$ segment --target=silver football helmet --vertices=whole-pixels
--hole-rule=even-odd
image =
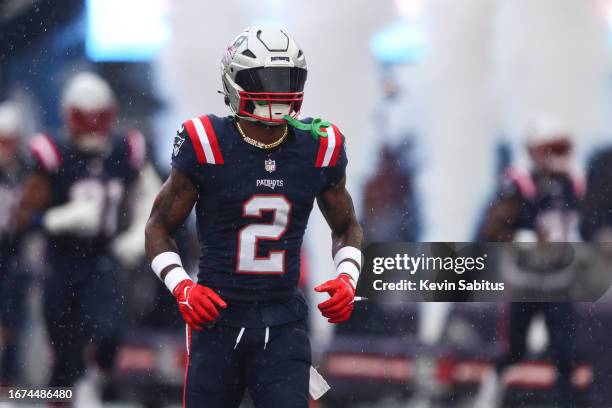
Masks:
[[[573,147],[572,131],[566,123],[560,118],[552,115],[546,114],[533,118],[528,125],[527,132],[527,145],[529,154],[535,167],[541,171],[548,173],[557,173],[566,174],[571,171],[572,155]]]
[[[307,75],[305,56],[296,42],[282,30],[277,28],[249,27],[237,36],[227,48],[221,62],[222,78],[226,103],[235,115],[244,119],[272,124],[284,123],[286,114],[295,117],[299,114],[303,98],[303,90]]]
[[[108,82],[100,76],[91,72],[80,72],[71,77],[64,88],[61,101],[65,120],[71,139],[80,148],[87,151],[104,151],[108,146],[108,142],[111,132],[115,125],[118,111],[116,98]]]

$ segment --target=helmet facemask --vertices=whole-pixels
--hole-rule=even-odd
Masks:
[[[96,153],[106,150],[109,144],[109,139],[116,120],[117,110],[115,106],[110,106],[104,109],[90,111],[82,110],[73,107],[67,110],[66,115],[67,123],[71,138],[77,147],[82,150],[87,152]]]
[[[264,68],[256,68],[240,71],[236,77],[236,81],[239,101],[237,115],[248,120],[254,120],[274,124],[285,122],[284,116],[288,115],[295,118],[299,115],[303,99],[303,89],[307,74],[305,69],[292,67],[268,67]]]
[[[274,123],[285,121],[284,117],[288,115],[294,118],[298,116],[303,97],[303,93],[278,93],[252,92],[240,91],[240,106],[238,116],[252,118],[259,121]]]
[[[572,152],[572,143],[569,137],[561,136],[541,143],[529,145],[529,153],[535,167],[539,171],[545,174],[551,175],[560,174],[566,174],[571,170]]]

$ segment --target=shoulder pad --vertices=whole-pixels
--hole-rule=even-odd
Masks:
[[[572,183],[573,191],[577,198],[582,199],[586,195],[587,189],[587,185],[585,179],[580,175],[576,174],[572,174],[569,176]]]
[[[132,168],[137,169],[141,169],[146,159],[146,143],[145,139],[143,135],[140,131],[136,129],[132,129],[127,132],[126,138],[128,146],[128,150],[129,162]]]
[[[520,196],[528,200],[531,200],[535,198],[537,194],[537,188],[532,176],[529,172],[517,167],[508,167],[504,173],[503,178],[503,184],[510,184],[517,189]]]
[[[211,118],[207,115],[193,118],[183,123],[183,125],[191,141],[195,151],[198,163],[201,164],[210,164],[217,165],[224,164],[216,133],[212,123]]]
[[[42,133],[37,133],[30,141],[28,145],[37,162],[43,170],[50,173],[54,173],[58,171],[62,162],[62,158],[58,148],[51,138],[47,135]]]
[[[342,147],[344,142],[344,137],[336,125],[332,124],[323,130],[327,133],[327,137],[319,137],[319,146],[315,166],[318,167],[332,167],[336,165]]]

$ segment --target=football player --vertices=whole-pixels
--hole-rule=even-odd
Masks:
[[[6,385],[15,384],[18,379],[18,372],[17,357],[20,331],[25,317],[25,292],[28,279],[28,275],[20,262],[20,241],[14,232],[13,213],[19,197],[26,166],[26,161],[20,149],[23,135],[21,114],[19,109],[14,103],[6,102],[0,104],[0,294],[1,334],[2,346],[0,360],[0,383]]]
[[[580,240],[579,225],[579,204],[584,192],[584,182],[574,173],[571,134],[562,121],[553,116],[542,116],[533,120],[528,129],[527,147],[532,166],[528,171],[513,167],[505,171],[497,198],[487,212],[480,235],[482,241],[555,242],[575,242]],[[572,303],[511,303],[510,308],[510,350],[496,362],[495,370],[485,376],[477,400],[476,407],[494,408],[499,405],[503,396],[503,384],[498,377],[508,366],[519,361],[527,352],[527,331],[532,320],[538,314],[544,315],[549,333],[551,354],[559,371],[559,377],[556,384],[558,407],[573,407],[571,377],[574,361],[574,347],[572,343],[573,321]],[[533,280],[538,288],[541,280],[536,275]]]
[[[176,135],[172,160],[173,170],[156,199],[146,230],[146,251],[154,270],[175,297],[187,326],[188,361],[185,380],[184,401],[186,407],[238,407],[247,389],[257,407],[308,407],[309,379],[311,395],[316,398],[325,390],[325,384],[311,366],[310,342],[304,329],[308,306],[297,288],[300,266],[300,249],[309,215],[316,200],[331,228],[336,277],[318,286],[315,291],[328,293],[331,297],[317,306],[330,323],[340,323],[350,318],[361,262],[362,231],[356,219],[351,198],[345,187],[347,162],[344,138],[337,126],[315,119],[295,120],[300,110],[307,72],[305,54],[293,39],[281,29],[253,27],[245,30],[230,43],[221,62],[221,73],[226,103],[233,114],[229,116],[202,115],[184,122]],[[188,216],[195,205],[201,255],[197,280],[193,281],[184,269],[172,235]]]
[[[37,134],[29,144],[34,160],[34,169],[25,181],[23,194],[16,216],[19,229],[41,228],[46,236],[46,263],[48,270],[43,283],[44,315],[54,354],[50,386],[71,387],[85,368],[91,367],[101,380],[112,366],[122,327],[123,316],[118,261],[124,262],[143,253],[146,218],[160,183],[146,157],[145,139],[138,130],[115,131],[117,105],[114,94],[107,82],[96,74],[84,72],[71,77],[64,90],[61,101],[67,132],[66,142],[62,143],[46,134]],[[126,205],[131,205],[131,225],[120,230],[119,221]]]

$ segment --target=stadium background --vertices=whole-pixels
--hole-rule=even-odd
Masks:
[[[470,241],[496,185],[498,170],[510,162],[525,164],[524,129],[529,118],[548,111],[563,117],[572,129],[577,153],[576,167],[586,174],[592,154],[611,145],[610,84],[612,41],[612,3],[604,0],[469,0],[325,1],[291,2],[282,0],[246,1],[95,0],[54,2],[2,1],[1,35],[23,34],[15,49],[2,46],[2,96],[18,101],[26,115],[26,130],[62,130],[57,99],[64,81],[77,70],[95,70],[110,81],[119,97],[121,125],[143,129],[160,174],[167,174],[174,131],[184,119],[206,112],[227,113],[220,94],[219,60],[227,43],[244,27],[255,24],[284,26],[305,49],[309,72],[302,113],[334,121],[346,134],[349,160],[348,185],[369,241],[391,240]],[[318,361],[324,366],[325,352],[361,344],[370,356],[380,353],[382,360],[350,358],[348,373],[340,361],[338,390],[344,392],[339,406],[354,406],[362,396],[347,394],[343,384],[371,386],[371,394],[381,393],[378,383],[388,386],[388,405],[405,399],[426,404],[458,396],[452,381],[442,377],[436,386],[423,381],[444,364],[440,357],[487,342],[487,333],[475,341],[466,327],[503,325],[503,305],[426,304],[397,306],[390,310],[369,312],[372,320],[339,336],[317,313],[312,313],[311,336]],[[173,401],[182,382],[180,323],[171,300],[144,265],[125,273],[125,281],[139,285],[128,301],[133,324],[125,351],[120,354],[117,377],[125,384],[125,399],[139,400],[137,388],[157,387],[156,401]],[[317,209],[313,212],[305,243],[306,287],[312,304],[320,300],[310,289],[332,273],[329,231]],[[44,384],[47,353],[36,287],[34,283],[22,357],[25,383]],[[584,306],[582,323],[589,329],[610,325],[608,308]],[[546,349],[546,330],[534,327],[531,343],[534,353]],[[465,319],[451,334],[454,319]],[[608,378],[595,376],[593,381],[603,385]],[[388,355],[389,347],[400,347],[396,355]],[[469,378],[478,367],[464,368]],[[191,242],[189,227],[182,242]],[[547,377],[536,370],[533,378]],[[476,353],[465,360],[482,357]],[[373,320],[384,328],[372,327]]]

